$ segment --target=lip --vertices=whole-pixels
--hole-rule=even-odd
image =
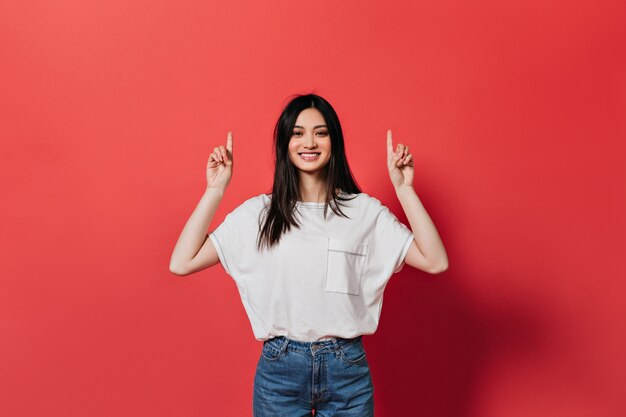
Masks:
[[[321,153],[319,152],[305,152],[301,153],[298,153],[298,154],[303,160],[308,161],[313,161],[317,159],[321,156]],[[315,154],[315,156],[305,156],[302,154],[307,154],[305,153]]]

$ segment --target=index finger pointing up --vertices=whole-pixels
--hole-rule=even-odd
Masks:
[[[393,153],[392,136],[392,132],[389,128],[387,131],[387,148],[388,156],[392,154]]]
[[[226,148],[232,155],[233,145],[233,136],[231,131],[229,131],[227,137],[227,141]]]

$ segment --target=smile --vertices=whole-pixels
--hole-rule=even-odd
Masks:
[[[309,161],[317,159],[320,155],[322,153],[299,153],[299,154],[303,160]]]

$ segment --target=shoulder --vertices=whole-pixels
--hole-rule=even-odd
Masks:
[[[369,204],[380,204],[380,201],[376,198],[366,193],[362,192],[356,195],[363,201]]]
[[[360,207],[364,210],[370,211],[375,210],[373,211],[384,209],[385,207],[380,200],[366,193],[362,192],[356,195],[355,200],[359,202]]]
[[[269,204],[270,200],[271,200],[271,196],[266,194],[261,194],[250,197],[242,203],[242,206],[245,206],[251,208],[262,208]]]
[[[265,194],[260,194],[251,197],[247,199],[228,214],[240,217],[238,216],[258,216],[259,212],[265,207],[269,204],[270,198]]]
[[[359,202],[360,209],[360,216],[365,223],[387,224],[389,221],[394,222],[398,220],[394,213],[377,198],[365,193],[359,193],[360,203]]]

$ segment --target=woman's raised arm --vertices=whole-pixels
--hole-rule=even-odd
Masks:
[[[228,132],[226,147],[222,146],[216,147],[209,157],[206,170],[207,188],[183,229],[174,248],[170,261],[169,271],[177,275],[187,275],[205,269],[218,263],[219,259],[215,247],[208,237],[207,230],[223,196],[232,176],[233,158],[233,145],[232,132]]]
[[[412,185],[414,174],[413,161],[408,146],[399,143],[395,153],[393,149],[392,132],[387,130],[387,161],[390,177],[398,198],[409,222],[415,239],[409,248],[405,258],[406,264],[429,273],[435,274],[448,270],[448,257],[441,239],[435,226],[416,193]]]

